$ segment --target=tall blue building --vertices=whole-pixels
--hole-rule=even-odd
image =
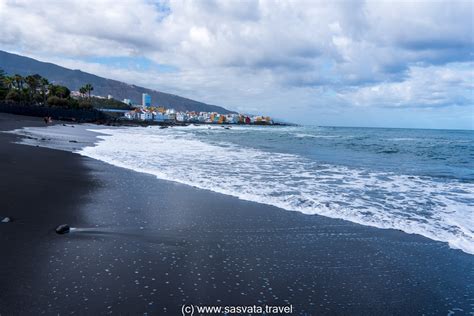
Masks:
[[[143,93],[142,96],[142,106],[147,107],[151,106],[151,96],[149,94]]]

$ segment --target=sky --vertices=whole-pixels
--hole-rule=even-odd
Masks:
[[[318,125],[474,129],[474,1],[404,1],[204,0],[187,1],[109,0],[98,1],[80,0],[18,1],[0,0],[0,49],[68,67],[221,106],[244,113],[265,114],[279,119],[297,123]]]

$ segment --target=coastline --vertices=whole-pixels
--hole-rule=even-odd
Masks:
[[[297,124],[281,122],[275,122],[271,124],[260,122],[255,122],[248,124],[243,123],[215,122],[210,122],[188,121],[184,122],[175,120],[167,122],[162,121],[135,119],[127,119],[123,116],[116,116],[123,113],[121,109],[96,108],[90,109],[81,109],[44,106],[33,104],[17,102],[10,102],[0,101],[0,113],[22,116],[35,117],[42,118],[46,116],[51,117],[55,120],[76,123],[88,123],[100,126],[161,126],[166,127],[196,125],[223,126],[297,126]]]
[[[473,256],[451,249],[444,243],[394,230],[384,230],[315,215],[306,215],[158,179],[152,176],[116,167],[70,152],[12,144],[21,137],[0,132],[1,170],[5,177],[0,188],[3,197],[0,216],[12,216],[15,222],[0,225],[0,241],[4,256],[0,277],[0,314],[77,313],[154,313],[175,315],[180,313],[182,304],[220,305],[291,304],[296,314],[423,314],[467,313],[472,310],[474,276],[472,270]],[[27,126],[43,126],[41,119],[0,115],[0,129],[7,130]],[[78,229],[69,235],[57,236],[53,227],[65,222]]]

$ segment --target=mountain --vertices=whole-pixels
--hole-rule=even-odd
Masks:
[[[106,96],[110,94],[116,99],[121,100],[127,98],[133,100],[137,103],[141,103],[142,93],[146,93],[150,95],[152,99],[152,104],[163,106],[181,111],[193,111],[216,112],[224,114],[233,112],[219,106],[207,104],[175,95],[162,92],[114,80],[101,77],[78,70],[73,70],[56,65],[51,63],[43,62],[30,58],[6,52],[0,50],[0,69],[2,69],[9,75],[19,74],[23,76],[34,74],[38,74],[46,78],[52,83],[66,86],[71,90],[78,91],[80,87],[87,83],[92,84],[94,88],[93,93],[96,95]]]

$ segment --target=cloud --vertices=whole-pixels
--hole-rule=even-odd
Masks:
[[[0,43],[8,47],[15,46],[27,51],[41,51],[51,54],[65,54],[69,56],[96,56],[109,55],[114,56],[131,55],[135,52],[145,53],[159,47],[159,42],[154,34],[158,26],[158,21],[163,14],[156,10],[156,7],[146,2],[136,0],[114,1],[109,0],[99,1],[51,1],[1,0],[0,21]]]
[[[356,89],[349,89],[340,93],[340,97],[348,103],[363,107],[373,105],[385,107],[394,107],[401,108],[422,107],[433,108],[453,106],[472,106],[474,101],[471,93],[465,92],[474,91],[473,70],[474,63],[467,65],[460,63],[457,64],[450,64],[449,67],[438,66],[420,67],[412,67],[409,72],[406,80],[399,82],[384,82]]]
[[[4,49],[90,71],[101,75],[150,87],[240,109],[263,109],[281,115],[289,104],[296,109],[318,108],[329,103],[338,111],[340,107],[387,107],[418,108],[474,105],[468,82],[472,77],[474,33],[472,24],[474,5],[471,1],[428,1],[406,2],[380,1],[345,1],[281,0],[229,1],[221,0],[183,1],[167,0],[153,2],[148,0],[52,1],[0,0],[0,45]],[[120,67],[100,61],[108,58],[130,59],[130,63],[146,60],[151,63],[146,69]],[[447,73],[461,80],[456,84],[444,79]],[[157,65],[174,70],[165,74]]]

